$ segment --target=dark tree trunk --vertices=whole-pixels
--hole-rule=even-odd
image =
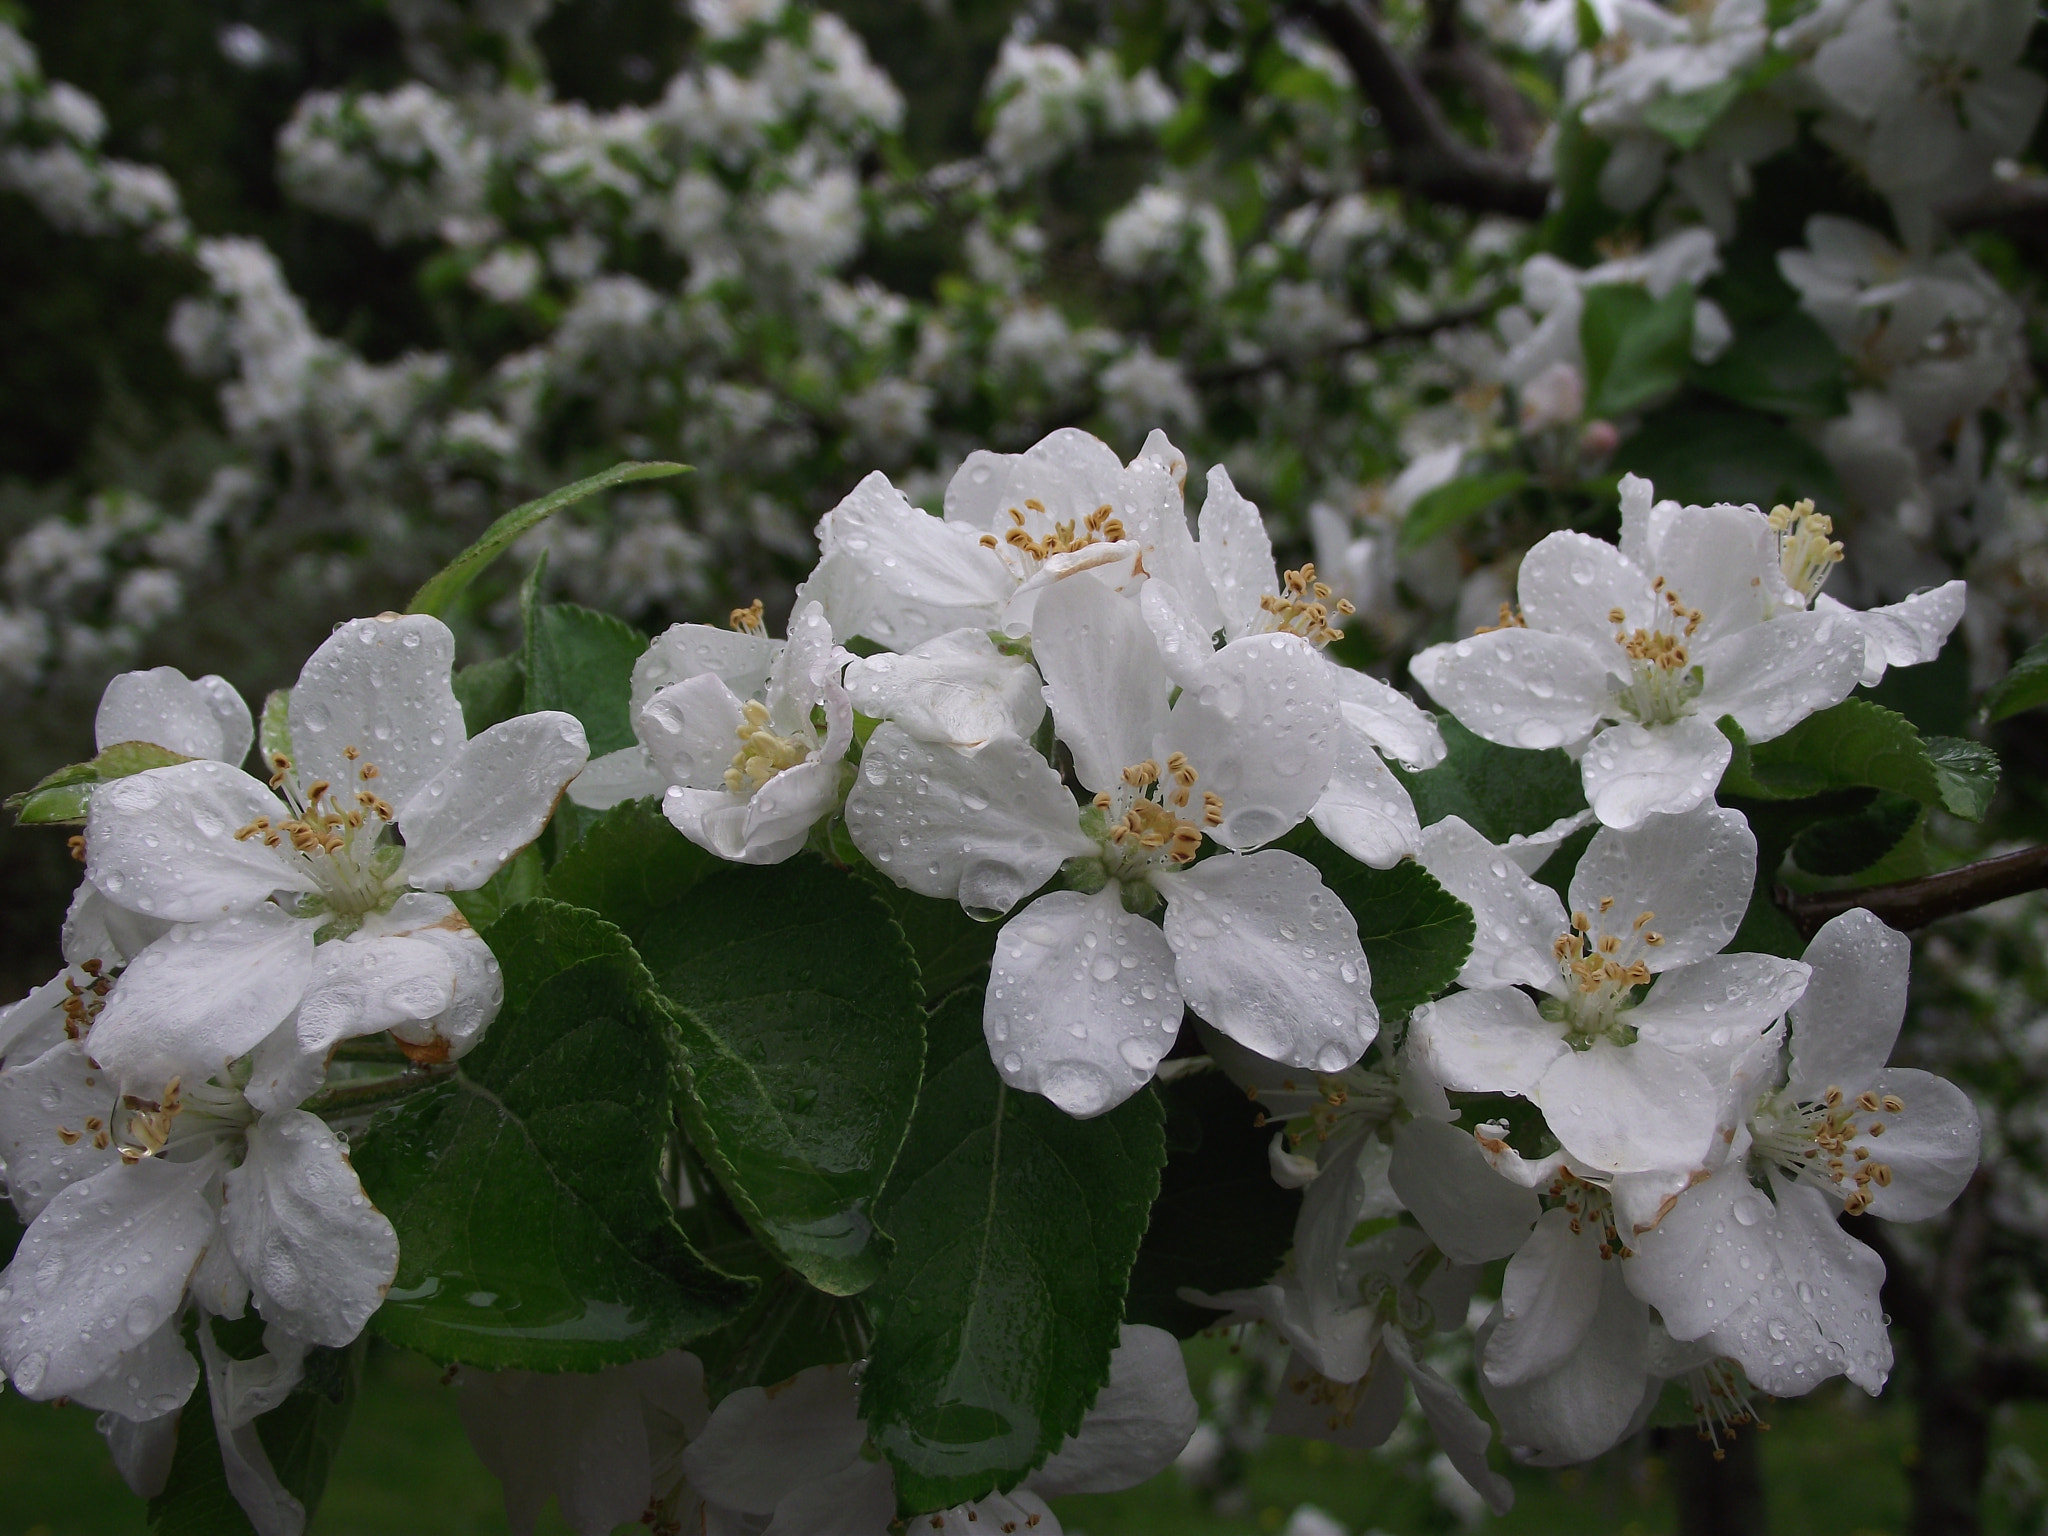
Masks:
[[[1910,1536],[1977,1536],[1981,1529],[1979,1505],[1989,1457],[1989,1407],[1980,1382],[1974,1350],[1939,1326],[1913,1339],[1918,1370],[1916,1457],[1909,1474],[1912,1497]]]
[[[1664,1448],[1678,1516],[1677,1536],[1766,1536],[1768,1529],[1767,1503],[1758,1435],[1751,1429],[1723,1442],[1721,1459],[1715,1459],[1714,1447],[1686,1429],[1671,1430]]]

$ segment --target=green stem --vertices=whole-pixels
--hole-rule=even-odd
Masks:
[[[453,1064],[409,1069],[400,1074],[341,1084],[327,1089],[307,1100],[301,1107],[323,1119],[354,1118],[402,1100],[437,1084],[455,1072]]]

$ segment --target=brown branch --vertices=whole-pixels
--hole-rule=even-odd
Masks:
[[[1485,116],[1501,152],[1518,161],[1526,160],[1536,147],[1543,125],[1532,105],[1489,51],[1474,45],[1462,23],[1459,0],[1429,0],[1430,25],[1427,39],[1415,62],[1420,79],[1429,84],[1448,83],[1462,88]]]
[[[1361,90],[1377,112],[1394,152],[1374,168],[1381,178],[1439,202],[1532,220],[1544,215],[1551,187],[1519,161],[1469,145],[1455,134],[1417,72],[1391,43],[1378,20],[1354,0],[1291,0],[1295,12],[1316,25],[1348,65]]]
[[[1799,894],[1780,887],[1775,893],[1776,901],[1804,936],[1810,939],[1829,919],[1859,907],[1869,910],[1892,927],[1910,931],[2018,894],[2048,888],[2048,846],[2026,849],[1922,877],[1882,885]]]
[[[2041,226],[2048,221],[2048,177],[2026,176],[2014,180],[1997,182],[1981,193],[1943,211],[1943,221],[1952,230],[1959,233],[1990,227]]]
[[[1273,370],[1330,361],[1357,351],[1405,341],[1425,339],[1443,331],[1489,318],[1500,301],[1496,298],[1471,303],[1415,320],[1367,330],[1363,333],[1326,346],[1299,353],[1277,353],[1243,362],[1215,365],[1191,371],[1192,382],[1204,386],[1235,383]]]

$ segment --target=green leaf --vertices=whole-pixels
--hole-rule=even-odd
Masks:
[[[915,959],[870,883],[806,855],[772,867],[727,867],[644,919],[632,934],[675,1018],[685,1050],[690,1138],[757,1233],[814,1286],[837,1295],[863,1291],[879,1277],[889,1249],[872,1210],[911,1122],[923,1059],[923,1015]]]
[[[1986,720],[1995,722],[2048,703],[2048,636],[2031,646],[1985,696],[1983,707]]]
[[[1754,891],[1741,923],[1725,949],[1732,953],[1764,953],[1790,959],[1803,957],[1806,942],[1795,925],[1774,900],[1770,881],[1764,880]]]
[[[1924,746],[1935,772],[1944,808],[1969,821],[1981,821],[1991,804],[1999,782],[2001,764],[1996,754],[1983,744],[1964,738],[1933,736],[1924,738]]]
[[[732,1391],[750,1385],[773,1386],[812,1366],[849,1363],[866,1358],[869,1337],[866,1311],[860,1298],[831,1295],[813,1288],[793,1272],[778,1266],[762,1283],[753,1303],[733,1322],[691,1346],[705,1367],[707,1388],[714,1403]]]
[[[1644,288],[1629,283],[1587,288],[1580,323],[1581,342],[1587,369],[1587,415],[1603,418],[1636,411],[1669,394],[1681,384],[1691,363],[1690,352],[1695,295],[1690,285],[1680,283],[1661,298],[1653,298]]]
[[[385,1337],[439,1361],[498,1369],[593,1371],[676,1348],[726,1321],[746,1303],[750,1288],[713,1269],[688,1244],[674,1218],[662,1173],[680,1071],[678,1044],[650,978],[621,932],[591,912],[536,899],[499,918],[487,936],[503,970],[507,1001],[489,1033],[449,1077],[387,1111],[353,1142],[352,1159],[366,1190],[395,1225],[402,1245],[398,1276],[372,1325]]]
[[[1530,481],[1527,473],[1517,470],[1452,480],[1419,497],[1408,509],[1399,536],[1400,548],[1406,553],[1460,526],[1473,517],[1520,491]]]
[[[149,742],[114,743],[91,760],[56,770],[28,790],[7,797],[3,806],[13,814],[18,825],[46,825],[81,824],[85,821],[92,791],[97,785],[151,769],[191,761],[187,757]]]
[[[1772,741],[1750,745],[1731,718],[1719,724],[1737,748],[1720,786],[1723,795],[1769,801],[1798,800],[1849,788],[1872,788],[1906,796],[1923,805],[1939,805],[1966,819],[1980,820],[1997,785],[1997,757],[1982,745],[1957,738],[1924,738],[1904,716],[1864,699],[1851,698],[1805,719]]]
[[[978,992],[956,992],[930,1019],[925,1084],[911,1129],[878,1214],[897,1242],[895,1260],[868,1300],[876,1331],[862,1390],[862,1410],[872,1436],[896,1469],[899,1506],[905,1513],[945,1507],[1014,1485],[1071,1433],[1107,1376],[1128,1282],[1166,1159],[1160,1105],[1149,1089],[1094,1120],[1073,1120],[1041,1097],[1007,1089],[989,1059]]]
[[[1805,311],[1794,309],[1773,320],[1739,329],[1729,347],[1713,364],[1694,369],[1693,381],[1715,394],[1752,409],[1794,416],[1833,417],[1845,411],[1844,360],[1825,331]]]
[[[899,886],[871,866],[862,863],[858,871],[869,880],[896,919],[917,960],[926,1003],[933,1004],[952,991],[981,977],[991,962],[1001,922],[982,922],[968,916],[956,901],[925,897]]]
[[[256,1433],[280,1481],[312,1517],[323,1495],[330,1467],[353,1411],[367,1341],[366,1337],[343,1349],[318,1348],[307,1352],[303,1376],[279,1405],[255,1420]],[[181,1413],[172,1463],[163,1491],[149,1501],[148,1516],[155,1536],[254,1536],[254,1528],[234,1498],[226,1480],[204,1372]],[[237,1340],[228,1351],[238,1359],[260,1354],[260,1326],[252,1316],[241,1325],[218,1322],[202,1317],[196,1326],[214,1326],[217,1337]]]
[[[524,707],[525,675],[523,662],[519,656],[504,656],[462,668],[453,675],[452,686],[463,712],[466,733],[473,738],[492,726],[518,715]]]
[[[1679,94],[1660,96],[1646,105],[1641,112],[1642,124],[1665,138],[1683,152],[1691,151],[1747,88],[1748,80],[1737,74],[1700,89]]]
[[[1819,820],[1801,829],[1792,839],[1791,852],[1800,869],[1821,877],[1843,877],[1867,869],[1891,852],[1915,825],[1924,810],[1920,803],[1904,795],[1885,793],[1875,796],[1867,807],[1850,815]]]
[[[446,618],[457,600],[479,573],[524,534],[558,511],[614,486],[686,473],[690,466],[663,462],[639,463],[627,461],[524,504],[502,515],[473,543],[416,591],[407,612],[430,614]]]
[[[483,886],[469,891],[452,891],[447,893],[465,919],[481,934],[512,907],[543,893],[546,873],[538,844],[530,844],[523,848]]]
[[[1472,910],[1442,887],[1420,864],[1409,859],[1386,870],[1373,869],[1349,858],[1305,823],[1277,845],[1310,861],[1357,921],[1361,943],[1368,961],[1374,1002],[1384,1017],[1399,1018],[1448,989],[1469,955],[1476,930]]]
[[[701,881],[725,864],[687,839],[668,822],[654,798],[622,802],[601,812],[579,840],[566,849],[547,875],[546,894],[555,899],[595,911],[629,934],[643,929],[658,913],[673,906]]]
[[[1158,1326],[1185,1338],[1217,1324],[1218,1312],[1180,1299],[1179,1290],[1185,1286],[1213,1294],[1262,1284],[1274,1274],[1291,1245],[1301,1194],[1273,1183],[1267,1146],[1274,1133],[1253,1101],[1220,1072],[1205,1072],[1157,1086],[1165,1105],[1168,1156],[1130,1283],[1124,1321]]]
[[[1840,511],[1840,485],[1832,467],[1816,448],[1773,417],[1759,412],[1719,408],[1705,409],[1688,401],[1653,416],[1622,444],[1610,466],[1616,473],[1632,472],[1653,480],[1658,495],[1689,503],[1752,503],[1766,507],[1810,496],[1823,511]]]
[[[635,662],[648,646],[647,637],[619,619],[571,604],[528,603],[524,604],[524,710],[563,710],[575,715],[584,726],[593,758],[637,744],[630,717],[631,674]]]
[[[1427,826],[1455,814],[1497,844],[1514,835],[1534,833],[1587,808],[1579,765],[1560,749],[1532,750],[1500,746],[1476,735],[1452,717],[1444,716],[1437,721],[1446,746],[1446,760],[1433,768],[1416,773],[1390,765],[1411,796],[1422,824]]]

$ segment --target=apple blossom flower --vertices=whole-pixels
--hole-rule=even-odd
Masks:
[[[1410,666],[1417,681],[1473,731],[1500,744],[1528,748],[1564,748],[1580,754],[1588,801],[1604,825],[1626,829],[1655,814],[1686,812],[1711,796],[1733,751],[1714,721],[1731,715],[1752,742],[1768,740],[1849,694],[1862,674],[1866,652],[1861,628],[1828,611],[1812,612],[1788,602],[1777,531],[1755,508],[1652,506],[1649,483],[1626,476],[1621,548],[1570,531],[1549,534],[1524,557],[1518,581],[1521,610],[1505,610],[1500,627],[1423,651]]]
[[[1630,1280],[1680,1340],[1701,1338],[1740,1363],[1759,1389],[1780,1395],[1804,1393],[1831,1375],[1843,1374],[1874,1395],[1882,1386],[1892,1358],[1878,1295],[1884,1268],[1874,1252],[1839,1229],[1837,1215],[1868,1213],[1892,1220],[1922,1220],[1948,1206],[1977,1167],[1978,1117],[1968,1097],[1941,1077],[1915,1069],[1886,1067],[1906,1006],[1909,941],[1860,908],[1836,917],[1817,934],[1805,953],[1813,978],[1791,1010],[1789,1047],[1778,1026],[1752,1042],[1727,1099],[1728,1132],[1711,1175],[1679,1195],[1654,1229],[1641,1234]]]
[[[1378,1026],[1355,922],[1305,859],[1261,846],[1298,824],[1320,797],[1334,757],[1338,705],[1325,667],[1295,635],[1250,635],[1214,653],[1178,692],[1136,602],[1095,581],[1062,582],[1041,597],[1034,647],[1057,733],[1093,803],[1083,808],[1048,762],[1017,736],[997,736],[971,754],[925,745],[891,724],[871,735],[845,813],[854,844],[893,880],[920,894],[955,899],[977,915],[1003,915],[1065,866],[1072,888],[1043,895],[1009,918],[998,941],[983,1017],[992,1054],[1005,1081],[1083,1117],[1103,1112],[1143,1086],[1179,1031],[1183,1004],[1261,1056],[1330,1072],[1355,1062]],[[1164,901],[1163,930],[1139,914]],[[1207,841],[1226,851],[1197,862]]]
[[[1757,846],[1746,821],[1736,812],[1707,806],[1682,815],[1658,817],[1631,831],[1602,828],[1581,857],[1570,886],[1571,912],[1477,837],[1438,849],[1429,866],[1441,883],[1474,907],[1479,936],[1465,976],[1479,985],[1423,1006],[1411,1022],[1412,1043],[1448,1090],[1507,1093],[1532,1100],[1574,1163],[1598,1174],[1657,1173],[1675,1190],[1705,1161],[1745,1030],[1759,1032],[1797,997],[1808,973],[1804,964],[1761,954],[1721,955],[1750,900]],[[1544,995],[1540,1006],[1517,988],[1527,986]]]
[[[481,886],[542,829],[558,796],[588,756],[580,723],[562,711],[516,716],[469,740],[449,681],[454,637],[433,617],[388,615],[344,624],[309,657],[288,702],[291,749],[275,752],[270,786],[220,762],[194,760],[101,785],[87,815],[87,879],[114,904],[175,925],[131,960],[93,1023],[93,1056],[125,1088],[153,1098],[170,1081],[204,1082],[298,1014],[311,989],[352,978],[359,1006],[331,1012],[302,1049],[321,1058],[339,1037],[410,1025],[423,1059],[446,1059],[467,1050],[496,1008],[494,962],[444,894]],[[316,943],[354,936],[356,944],[315,960]]]

